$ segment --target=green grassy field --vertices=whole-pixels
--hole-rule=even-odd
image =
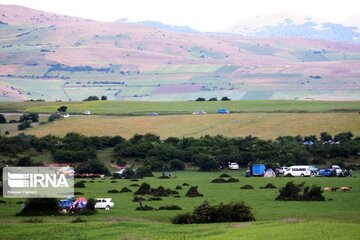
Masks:
[[[360,109],[360,101],[347,102],[335,101],[311,101],[267,100],[250,100],[248,101],[227,101],[205,102],[186,101],[160,102],[126,101],[102,101],[80,102],[0,102],[0,112],[19,111],[26,111],[46,113],[51,113],[56,111],[59,106],[66,105],[69,113],[81,113],[86,110],[90,110],[93,114],[112,115],[145,115],[151,112],[157,112],[161,114],[187,114],[195,111],[202,110],[211,113],[215,113],[218,108],[226,108],[233,112],[358,112]]]
[[[99,210],[97,215],[81,217],[89,222],[75,224],[69,223],[76,217],[41,217],[44,223],[31,224],[23,222],[31,217],[18,217],[14,216],[21,208],[16,199],[5,199],[6,204],[0,204],[0,239],[44,239],[50,234],[56,239],[93,239],[97,238],[106,239],[264,239],[335,239],[352,239],[360,233],[359,227],[360,219],[360,204],[358,200],[360,196],[360,190],[359,172],[355,172],[354,178],[278,178],[274,179],[260,178],[245,178],[242,171],[227,171],[230,175],[239,179],[239,183],[216,184],[209,181],[220,175],[220,172],[203,173],[192,170],[179,172],[172,172],[173,179],[157,179],[161,175],[157,173],[155,178],[148,178],[135,182],[127,180],[119,180],[115,183],[110,183],[111,179],[97,180],[92,184],[87,178],[86,188],[75,190],[83,192],[85,197],[112,197],[116,206],[110,211]],[[236,201],[244,201],[253,208],[254,214],[257,221],[252,223],[232,223],[201,225],[173,225],[169,223],[170,218],[181,212],[190,211],[206,199],[212,204],[226,203]],[[184,210],[178,211],[134,211],[139,203],[132,203],[133,193],[122,193],[108,194],[108,190],[115,189],[119,190],[126,185],[134,191],[138,188],[129,186],[135,183],[140,184],[147,181],[152,187],[162,186],[173,189],[178,185],[185,183],[198,186],[199,192],[203,193],[205,197],[195,198],[184,197],[188,187],[178,190],[180,198],[164,197],[162,201],[147,201],[143,203],[157,208],[164,205],[175,204],[180,206]],[[324,192],[325,202],[283,202],[274,200],[278,193],[278,189],[259,189],[270,182],[279,188],[285,185],[290,180],[299,183],[304,181],[308,185],[318,184],[322,187],[352,186],[353,190],[349,192]],[[254,190],[243,190],[239,188],[247,183],[253,186]]]
[[[36,126],[25,131],[25,133],[40,136],[50,134],[62,136],[69,132],[76,132],[90,136],[112,135],[110,136],[119,135],[129,138],[136,134],[154,133],[158,135],[163,139],[171,136],[184,137],[186,136],[199,137],[207,134],[212,135],[216,135],[220,134],[225,136],[234,137],[251,135],[267,139],[272,139],[279,136],[290,135],[294,136],[299,135],[305,136],[314,134],[318,135],[322,132],[328,132],[334,134],[341,132],[351,131],[356,136],[360,136],[360,118],[358,113],[241,113],[239,114],[221,115],[217,114],[199,115],[180,115],[158,116],[75,116],[55,122],[55,123]],[[13,131],[10,135],[16,135],[20,131]]]

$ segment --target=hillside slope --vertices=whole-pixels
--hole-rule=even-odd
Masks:
[[[13,5],[0,5],[0,101],[38,99],[53,100],[81,100],[90,95],[105,96],[114,100],[190,100],[199,97],[207,98],[228,96],[232,99],[307,99],[360,100],[360,70],[360,45],[296,38],[255,38],[224,34],[186,33],[177,33],[133,23],[117,23],[101,22],[44,12]]]

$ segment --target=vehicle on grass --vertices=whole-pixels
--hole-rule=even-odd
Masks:
[[[191,113],[193,114],[191,115],[203,115],[208,113],[204,111],[195,111]]]
[[[342,173],[342,169],[337,165],[333,165],[332,164],[331,169],[335,171],[337,176],[341,175]]]
[[[329,177],[333,176],[333,170],[331,169],[321,169],[317,172],[317,176],[325,177]]]
[[[217,109],[217,113],[222,114],[230,114],[230,111],[226,109]]]
[[[278,168],[279,174],[284,174],[284,171],[289,168],[285,166],[282,167]]]
[[[95,209],[102,209],[109,210],[114,207],[114,202],[112,202],[112,198],[95,198],[96,200]]]
[[[152,112],[147,115],[151,116],[159,116],[159,114],[155,112]]]
[[[252,175],[255,176],[264,176],[265,170],[265,165],[263,164],[253,164],[252,167]]]
[[[91,111],[89,110],[87,110],[83,112],[83,115],[91,115]]]
[[[309,166],[304,165],[300,165],[298,166],[292,166],[285,170],[284,172],[284,176],[287,176],[288,174],[295,177],[300,177],[311,176],[312,174],[311,169],[313,169]]]
[[[74,201],[74,196],[69,196],[68,198],[64,200],[60,200],[58,203],[59,206],[61,210],[69,210],[71,207]]]
[[[239,166],[238,163],[232,162],[231,161],[228,165],[228,168],[232,170],[239,170]]]

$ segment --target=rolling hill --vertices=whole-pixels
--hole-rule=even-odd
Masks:
[[[360,100],[360,45],[296,37],[245,37],[232,34],[210,33],[181,33],[135,23],[121,22],[102,22],[44,12],[13,5],[0,5],[0,101],[7,101],[36,99],[72,101],[86,99],[89,95],[106,96],[112,100],[192,100],[198,97],[210,98],[227,96],[232,99],[304,99],[327,100]]]

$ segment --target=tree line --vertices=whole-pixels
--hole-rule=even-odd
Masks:
[[[351,132],[345,132],[332,136],[325,132],[318,137],[314,135],[308,136],[281,136],[274,140],[266,140],[251,136],[239,137],[211,136],[207,135],[199,138],[187,137],[180,138],[176,137],[170,137],[163,140],[155,134],[135,135],[128,140],[120,136],[92,136],[88,137],[77,133],[69,133],[63,137],[49,135],[42,137],[22,134],[12,137],[0,137],[0,156],[4,159],[2,164],[15,165],[20,163],[29,165],[34,164],[30,158],[18,157],[19,153],[35,152],[39,155],[46,151],[50,152],[54,161],[59,163],[82,164],[92,169],[101,168],[103,173],[109,173],[101,164],[101,160],[96,156],[99,150],[112,148],[112,162],[124,165],[129,159],[137,161],[154,171],[163,171],[164,169],[181,170],[185,168],[185,162],[199,167],[200,171],[210,171],[227,166],[228,162],[235,162],[242,166],[246,166],[250,163],[263,163],[272,168],[285,165],[317,164],[337,164],[343,167],[349,162],[356,163],[350,167],[354,169],[359,166],[360,142],[360,137],[354,137]]]

